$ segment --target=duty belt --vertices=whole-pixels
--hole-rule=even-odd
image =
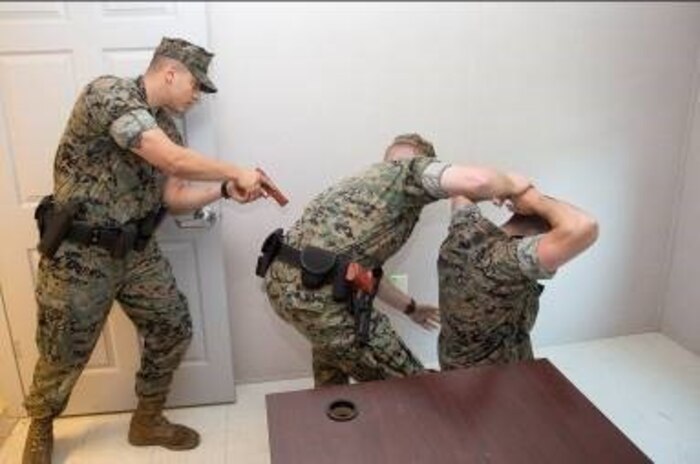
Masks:
[[[103,248],[109,251],[112,257],[121,259],[131,250],[143,250],[146,246],[167,211],[165,207],[161,206],[155,209],[140,219],[131,221],[118,227],[106,227],[96,226],[84,221],[73,220],[78,207],[74,202],[61,206],[56,205],[52,195],[43,198],[35,210],[35,217],[39,231],[40,241],[37,247],[42,255],[52,258],[64,240]]]
[[[277,229],[267,237],[263,244],[256,268],[256,275],[264,277],[273,261],[277,259],[290,265],[300,269],[303,286],[308,289],[317,289],[332,282],[333,286],[333,299],[338,302],[349,302],[349,310],[355,319],[357,336],[360,343],[367,343],[369,339],[370,319],[373,300],[376,294],[383,273],[381,267],[368,269],[356,262],[351,261],[347,256],[339,254],[313,246],[307,246],[300,250],[288,245],[284,241],[282,229]]]
[[[88,223],[81,223],[73,223],[66,237],[67,241],[78,243],[97,246],[107,250],[114,258],[123,258],[131,249],[138,249],[135,247],[138,237],[138,230],[136,226],[132,224],[123,227],[117,228],[98,227],[92,226]],[[144,248],[147,241],[141,240],[140,250]]]
[[[122,259],[130,250],[142,251],[147,245],[159,224],[167,211],[165,207],[161,207],[138,220],[131,221],[120,227],[104,227],[94,226],[86,222],[74,221],[71,226],[66,237],[67,240],[87,245],[94,245],[106,249],[115,258]]]

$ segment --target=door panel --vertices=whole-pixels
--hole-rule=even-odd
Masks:
[[[36,306],[33,293],[38,256],[35,249],[38,239],[32,213],[38,200],[52,189],[52,166],[55,149],[77,94],[90,79],[105,74],[136,76],[145,70],[162,36],[179,36],[206,46],[207,37],[205,5],[170,2],[143,3],[133,2],[73,3],[51,2],[0,2],[0,180],[1,216],[12,226],[1,229],[0,280],[6,304],[5,309],[25,394],[28,390],[37,356],[34,340],[36,324]],[[165,255],[169,258],[179,286],[188,299],[194,323],[194,338],[185,360],[177,373],[169,405],[184,405],[231,401],[235,399],[219,223],[204,229],[180,231],[169,218],[158,235]],[[112,312],[88,365],[75,388],[66,414],[130,409],[135,403],[133,388],[135,372],[138,368],[140,345],[132,324],[119,309]],[[216,153],[208,103],[204,103],[179,124],[192,146],[208,154]]]

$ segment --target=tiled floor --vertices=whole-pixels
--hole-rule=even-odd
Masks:
[[[543,348],[538,351],[538,357],[547,357],[634,442],[656,463],[700,464],[700,357],[690,353],[659,333],[631,336]],[[202,445],[194,451],[177,453],[155,448],[133,448],[125,441],[129,416],[124,414],[58,419],[55,429],[57,439],[54,463],[86,464],[191,463],[203,464],[228,463],[253,464],[269,463],[269,458],[264,397],[266,393],[311,388],[310,379],[242,385],[237,388],[238,400],[237,404],[172,410],[168,413],[169,417],[197,428],[203,436]],[[21,420],[0,451],[0,464],[19,463],[28,420]]]

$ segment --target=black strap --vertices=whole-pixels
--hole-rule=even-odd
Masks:
[[[93,227],[87,223],[77,223],[77,222],[72,225],[67,237],[68,240],[86,245],[95,245],[107,248],[113,244],[121,233],[121,229],[115,228],[111,228]]]
[[[284,237],[283,230],[280,228],[272,232],[265,240],[261,249],[261,255],[259,256],[256,268],[256,275],[260,277],[265,277],[267,271],[274,260],[278,259],[283,262],[299,269],[309,268],[310,264],[312,272],[316,271],[313,268],[315,264],[320,264],[323,268],[323,262],[315,263],[312,261],[316,261],[313,256],[309,256],[309,252],[308,248],[311,248],[322,253],[329,254],[321,249],[315,247],[307,247],[307,254],[303,255],[304,252],[284,243]],[[312,263],[304,263],[302,257],[311,258]],[[337,262],[337,255],[332,255],[333,261]],[[323,272],[322,268],[317,271]],[[325,270],[330,271],[330,268]]]
[[[286,263],[296,267],[301,268],[301,251],[284,243],[281,243],[276,258]]]
[[[165,207],[160,206],[139,219],[130,221],[121,227],[104,227],[94,226],[87,222],[74,221],[69,229],[66,239],[70,241],[87,245],[96,245],[109,251],[114,258],[123,258],[131,250],[143,251],[167,211]]]
[[[261,258],[264,259],[267,265],[263,269],[259,269],[257,273],[260,277],[264,277],[268,267],[276,259],[301,269],[302,267],[301,251],[291,246],[284,243],[281,234],[281,229],[278,229],[269,236],[266,240],[261,251],[262,255]]]
[[[77,222],[72,225],[66,237],[69,241],[80,243],[86,245],[92,245],[101,247],[109,251],[112,257],[120,259],[124,257],[128,252],[133,249],[138,237],[138,230],[136,226],[132,224],[119,228],[112,228],[94,227],[86,223]]]

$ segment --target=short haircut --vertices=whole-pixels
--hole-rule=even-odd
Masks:
[[[394,145],[409,145],[417,149],[419,155],[429,157],[435,158],[436,156],[434,148],[431,142],[427,141],[423,137],[416,133],[409,133],[396,136],[385,152],[386,157]]]
[[[156,72],[162,69],[167,66],[172,65],[176,67],[178,71],[187,70],[186,66],[178,60],[164,56],[158,55],[153,57],[149,65],[147,70],[150,72]]]

